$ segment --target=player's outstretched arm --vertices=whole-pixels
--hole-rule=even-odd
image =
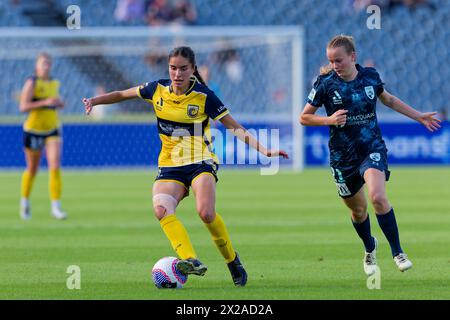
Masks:
[[[384,90],[378,97],[383,104],[396,111],[412,119],[417,121],[426,127],[431,132],[438,130],[441,126],[440,125],[441,120],[436,117],[437,112],[429,112],[423,113],[418,111],[407,104],[395,96]]]
[[[280,156],[284,158],[289,158],[288,154],[282,150],[269,150],[257,141],[257,139],[252,135],[241,125],[229,114],[227,114],[219,120],[226,128],[232,130],[233,134],[239,139],[247,144],[251,147],[255,149],[262,154],[268,157],[273,157]]]
[[[133,87],[125,90],[119,91],[115,91],[101,95],[89,98],[83,98],[83,103],[85,107],[85,111],[88,116],[95,105],[112,104],[120,102],[125,100],[132,99],[138,97],[137,91],[137,87]]]
[[[327,117],[319,116],[315,114],[318,108],[308,103],[304,106],[304,109],[299,118],[300,124],[307,126],[327,126],[334,125],[338,126],[345,125],[346,121],[346,114],[348,110],[341,109],[337,111],[332,115]]]

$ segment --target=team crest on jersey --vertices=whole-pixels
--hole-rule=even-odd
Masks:
[[[187,112],[188,116],[192,118],[198,117],[197,116],[199,112],[199,106],[195,105],[188,105]]]
[[[380,153],[371,153],[370,156],[371,160],[375,161],[376,162],[380,161],[381,158]]]
[[[162,96],[159,101],[156,101],[156,105],[155,106],[158,111],[161,111],[163,106],[164,102],[162,98]]]
[[[367,95],[369,99],[373,99],[375,96],[375,94],[373,86],[367,86],[365,87],[364,87],[366,95]]]

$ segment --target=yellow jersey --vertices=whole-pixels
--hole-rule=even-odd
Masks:
[[[27,118],[23,126],[24,131],[39,134],[44,134],[52,132],[60,126],[57,113],[55,106],[46,106],[30,110]],[[49,98],[59,98],[59,88],[60,84],[59,81],[54,79],[44,80],[37,77],[32,77],[34,90],[32,100],[36,101]]]
[[[185,94],[181,95],[177,95],[172,91],[171,80],[167,79],[163,79],[142,85],[137,88],[137,93],[139,97],[152,104],[157,118],[158,132],[162,145],[158,160],[158,167],[171,167],[182,166],[207,160],[213,160],[218,163],[217,157],[213,152],[210,128],[209,119],[218,120],[229,113],[227,109],[216,95],[206,86],[199,83],[195,77],[192,77],[189,88]]]

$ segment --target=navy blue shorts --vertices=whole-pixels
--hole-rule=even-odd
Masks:
[[[158,167],[158,174],[155,181],[175,181],[180,183],[184,185],[188,191],[192,183],[195,178],[201,174],[205,173],[209,173],[215,178],[216,182],[218,181],[217,174],[218,168],[218,164],[212,161],[207,160],[202,162],[191,164],[183,166],[173,167]]]
[[[56,129],[51,132],[46,134],[37,134],[29,132],[24,131],[23,134],[23,143],[25,147],[34,151],[41,151],[45,145],[46,140],[51,137],[60,137],[60,129]]]
[[[387,154],[383,152],[374,152],[367,156],[361,163],[358,167],[350,168],[352,169],[341,170],[338,168],[331,168],[335,181],[338,191],[339,196],[342,198],[349,198],[355,195],[361,188],[365,184],[364,175],[365,171],[370,168],[374,168],[384,172],[386,177],[386,181],[389,181],[390,173],[388,169]]]

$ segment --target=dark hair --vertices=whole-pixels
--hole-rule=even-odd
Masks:
[[[169,61],[172,57],[181,56],[187,59],[194,69],[194,73],[193,74],[197,79],[200,83],[206,86],[206,83],[198,71],[194,52],[190,47],[186,46],[181,46],[173,49],[169,54],[168,60],[169,58]]]

